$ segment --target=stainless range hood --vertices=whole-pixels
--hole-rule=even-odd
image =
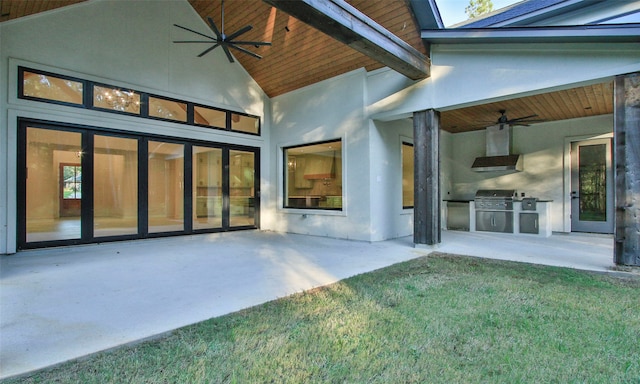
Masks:
[[[476,158],[472,166],[472,170],[479,172],[502,171],[523,171],[522,160],[522,156],[515,154],[511,154],[512,140],[512,127],[507,124],[498,124],[486,128],[486,156]]]

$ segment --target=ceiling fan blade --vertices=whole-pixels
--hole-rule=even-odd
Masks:
[[[228,46],[227,44],[223,44],[222,47],[230,63],[234,63],[234,60],[228,48]]]
[[[210,26],[210,27],[215,34],[218,40],[223,40],[221,33],[218,29],[215,23],[211,17],[208,17],[207,19]]]
[[[208,53],[220,45],[218,42],[211,47],[207,49],[197,56],[197,57],[201,57]]]
[[[173,25],[175,26],[182,29],[196,34],[204,37],[215,41],[216,39],[210,36],[208,36],[206,35],[191,29],[175,24]]]
[[[239,36],[247,32],[253,28],[251,25],[248,25],[244,27],[230,35],[226,37],[226,41],[230,41]]]
[[[210,44],[217,41],[214,40],[212,41],[173,41],[173,43],[205,43]]]
[[[533,115],[532,115],[516,118],[508,120],[509,121],[514,122],[528,119],[533,117],[537,117],[539,115],[535,114]]]
[[[237,50],[254,57],[258,59],[260,59],[263,57],[250,51],[244,48],[233,45],[228,45],[232,48]]]
[[[231,43],[238,45],[245,45],[264,46],[270,46],[273,44],[270,42],[266,42],[246,41],[231,41]]]

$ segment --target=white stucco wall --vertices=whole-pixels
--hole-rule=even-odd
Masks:
[[[273,117],[271,136],[273,155],[271,174],[276,174],[277,195],[272,218],[263,218],[263,227],[278,231],[370,241],[376,241],[409,235],[413,232],[411,210],[402,210],[401,179],[401,140],[412,142],[412,121],[407,119],[386,123],[370,121],[366,112],[366,106],[404,88],[413,82],[388,68],[368,73],[363,70],[358,70],[272,99]],[[282,147],[291,146],[339,138],[343,140],[343,212],[297,209],[283,209],[282,178]]]
[[[403,142],[413,143],[413,132],[412,119],[403,119],[392,122],[386,122],[372,121],[371,159],[372,201],[371,209],[372,225],[376,235],[375,240],[394,238],[411,235],[413,231],[413,209],[402,209],[402,159],[401,150]]]
[[[362,240],[370,240],[372,232],[370,214],[369,144],[370,136],[364,113],[366,71],[357,70],[271,99],[273,119],[271,129],[272,153],[271,172],[276,175],[274,179],[277,198],[270,207],[270,217],[263,217],[263,227],[277,231]],[[343,207],[342,211],[292,209],[283,209],[282,172],[283,167],[282,148],[334,139],[342,139]]]
[[[236,144],[262,148],[261,176],[265,186],[261,199],[269,201],[269,166],[268,135],[270,119],[270,103],[263,91],[238,63],[229,63],[222,50],[217,49],[201,58],[195,57],[203,50],[201,46],[186,44],[173,44],[173,40],[193,37],[172,25],[180,24],[207,34],[208,28],[186,0],[127,1],[95,0],[15,20],[0,24],[0,77],[6,85],[0,96],[0,253],[15,252],[16,220],[16,176],[15,171],[17,118],[24,117],[91,126]],[[17,99],[17,65],[23,65],[52,72],[195,102],[203,104],[261,116],[263,135],[259,137],[94,111]]]

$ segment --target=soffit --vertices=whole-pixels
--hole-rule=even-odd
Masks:
[[[485,129],[487,126],[495,124],[500,115],[500,110],[506,110],[507,116],[511,119],[526,116],[539,115],[535,118],[546,122],[601,115],[613,113],[613,82],[608,82],[530,96],[479,105],[441,112],[441,126],[444,131],[456,133]]]

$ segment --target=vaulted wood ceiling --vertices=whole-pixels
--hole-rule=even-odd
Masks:
[[[225,32],[229,34],[247,25],[252,25],[253,29],[242,36],[242,40],[261,41],[271,41],[274,45],[257,48],[248,45],[250,50],[264,57],[260,60],[235,51],[234,56],[270,97],[276,96],[362,67],[369,71],[383,67],[383,65],[259,0],[226,0],[225,5]],[[509,118],[537,114],[537,119],[551,121],[613,113],[613,87],[611,83],[604,83],[567,90],[491,103],[442,112],[441,117],[442,128],[453,133],[482,129],[496,121],[500,115],[499,110],[505,109]],[[353,6],[421,52],[427,53],[420,37],[419,30],[407,0],[346,0]],[[86,0],[0,0],[0,22],[9,20],[81,2]],[[211,34],[206,24],[206,18],[211,16],[219,27],[221,2],[217,0],[188,0],[194,9],[204,20],[204,24],[185,26],[205,34]],[[196,56],[204,50],[202,45],[184,44],[184,54]],[[183,36],[189,39],[195,37],[187,31],[178,31],[174,36]],[[210,60],[210,55],[205,55],[200,60]]]

